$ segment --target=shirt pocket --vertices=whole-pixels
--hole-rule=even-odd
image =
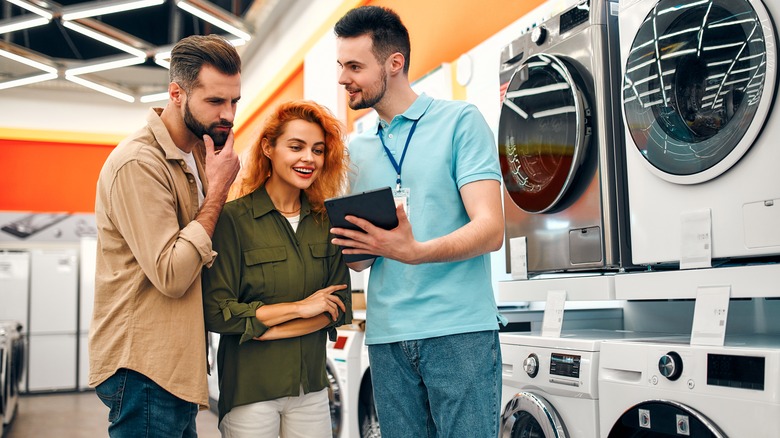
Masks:
[[[287,256],[287,249],[283,246],[278,246],[245,250],[243,253],[244,262],[246,266],[246,272],[243,280],[246,286],[244,289],[250,296],[241,300],[246,302],[254,300],[258,300],[271,303],[277,302],[274,298],[278,299],[276,291],[276,277],[282,273],[286,264]]]
[[[327,285],[329,271],[330,259],[336,255],[338,250],[336,246],[325,243],[313,243],[308,245],[317,271],[316,274],[320,277],[319,280],[322,287],[328,286]]]

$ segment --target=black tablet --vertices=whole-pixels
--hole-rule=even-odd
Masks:
[[[395,204],[390,186],[378,189],[325,200],[325,205],[328,215],[333,227],[360,230],[359,228],[345,219],[345,215],[352,215],[366,220],[379,227],[390,230],[398,226]],[[345,262],[355,262],[375,257],[374,255],[364,254],[344,254]]]

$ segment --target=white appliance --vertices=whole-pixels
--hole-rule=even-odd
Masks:
[[[78,253],[77,249],[33,249],[31,253],[30,297],[29,318],[29,365],[27,387],[28,392],[60,390],[75,390],[77,386],[77,353]]]
[[[714,260],[750,258],[780,254],[780,175],[776,165],[780,160],[780,149],[775,144],[780,133],[780,111],[776,111],[778,70],[775,22],[780,18],[780,3],[774,0],[646,1],[628,0],[619,2],[620,41],[623,81],[622,92],[632,253],[634,263],[676,265],[682,261],[683,267],[706,267]]]
[[[780,345],[778,337],[756,335],[742,338],[726,338],[726,346],[692,346],[685,342],[604,342],[601,347],[601,361],[599,373],[599,388],[601,397],[600,416],[601,437],[757,437],[777,436],[780,426]]]
[[[79,304],[78,317],[78,389],[83,390],[88,390],[89,370],[88,338],[94,304],[95,278],[97,251],[97,239],[93,237],[82,237],[80,242],[79,255],[79,277],[78,300]]]
[[[502,395],[501,438],[536,436],[550,438],[581,437],[599,437],[598,411],[600,397],[597,376],[600,354],[600,345],[604,340],[627,339],[667,335],[649,334],[617,330],[577,330],[562,333],[560,338],[542,337],[537,334],[500,333],[502,361]]]
[[[627,228],[623,195],[623,161],[622,134],[616,116],[619,103],[617,89],[611,85],[618,80],[617,0],[585,0],[538,25],[503,49],[501,54],[500,79],[503,98],[498,135],[499,153],[505,189],[504,193],[505,227],[507,247],[507,272],[511,271],[512,253],[522,254],[522,249],[512,247],[512,238],[524,237],[528,274],[564,271],[616,270],[630,260],[625,232]]]
[[[374,406],[367,347],[364,342],[364,332],[356,327],[342,328],[337,329],[338,334],[335,342],[329,341],[327,345],[327,362],[326,369],[330,383],[330,391],[331,415],[333,427],[333,436],[339,438],[380,437],[379,425]]]
[[[13,420],[17,410],[21,379],[24,374],[23,369],[25,364],[24,357],[25,352],[24,339],[21,332],[22,324],[16,321],[0,321],[0,436],[2,436],[3,427],[7,427]]]
[[[209,373],[207,376],[207,381],[208,387],[210,408],[218,414],[219,386],[219,373],[217,361],[217,356],[219,344],[220,336],[218,333],[208,332],[208,354],[207,358],[209,367]]]

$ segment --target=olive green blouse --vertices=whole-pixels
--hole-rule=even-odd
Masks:
[[[335,327],[352,321],[350,288],[336,292],[347,308],[329,327],[301,337],[269,341],[256,341],[268,328],[255,317],[255,312],[261,305],[298,301],[327,286],[337,284],[349,284],[349,273],[339,248],[331,243],[330,224],[327,218],[313,213],[306,197],[302,193],[300,222],[296,232],[285,217],[275,209],[265,189],[263,185],[253,193],[225,204],[213,235],[213,248],[218,254],[212,266],[203,272],[203,296],[207,330],[221,334],[217,358],[220,385],[219,406],[220,421],[233,407],[290,396],[298,396],[301,386],[306,394],[321,390],[328,386],[325,370],[327,332],[335,333]]]

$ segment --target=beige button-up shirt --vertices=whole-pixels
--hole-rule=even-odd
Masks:
[[[151,109],[147,117],[147,125],[121,142],[109,156],[99,175],[95,208],[98,239],[94,308],[89,338],[90,386],[97,386],[121,368],[132,369],[146,376],[177,397],[207,408],[206,353],[200,270],[212,263],[216,254],[212,249],[211,240],[202,225],[194,219],[199,207],[196,178],[185,163],[183,153],[174,143],[160,117],[161,109]],[[200,175],[204,175],[205,152],[202,146],[193,151]],[[204,179],[204,191],[208,187]]]

